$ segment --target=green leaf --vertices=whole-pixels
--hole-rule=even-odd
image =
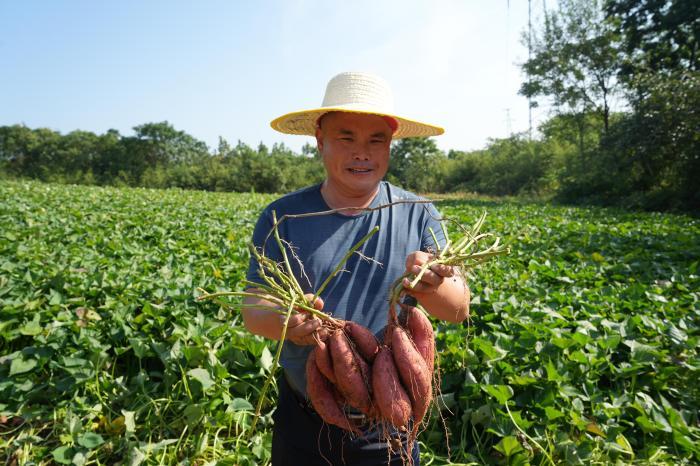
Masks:
[[[255,410],[253,406],[248,400],[241,398],[236,398],[231,401],[230,407],[236,411],[250,411]]]
[[[665,416],[657,410],[652,410],[652,417],[658,429],[669,433],[673,430]]]
[[[662,295],[661,295],[654,293],[648,292],[646,293],[649,299],[656,302],[664,303],[668,303],[668,300]]]
[[[147,456],[138,448],[134,446],[129,452],[128,462],[129,466],[138,466],[146,460]]]
[[[472,342],[473,346],[481,351],[486,355],[485,361],[494,361],[503,359],[509,352],[499,346],[493,344],[484,338],[476,337]]]
[[[471,413],[470,419],[471,423],[476,425],[480,424],[484,424],[492,418],[492,413],[489,405],[485,404],[480,407]]]
[[[139,339],[135,338],[129,338],[129,342],[133,350],[135,355],[140,359],[145,357],[149,349],[148,345]]]
[[[600,263],[601,263],[605,261],[605,258],[598,252],[594,252],[591,256],[594,261]]]
[[[616,444],[621,448],[621,450],[625,452],[631,456],[634,457],[634,451],[631,445],[627,439],[623,434],[618,434],[615,440]]]
[[[263,346],[262,353],[260,359],[260,363],[265,372],[270,372],[274,359],[272,355],[267,346]]]
[[[545,367],[547,374],[547,381],[562,381],[566,378],[561,375],[551,359],[549,359]]]
[[[206,390],[214,385],[214,381],[210,377],[209,372],[202,368],[196,368],[188,371],[187,373],[190,377],[199,382],[202,386],[204,390]]]
[[[21,334],[29,336],[34,336],[39,334],[42,332],[42,328],[40,324],[40,316],[38,312],[36,312],[32,320],[28,322],[23,326],[21,327],[20,332]]]
[[[507,458],[518,452],[524,450],[515,436],[507,436],[502,438],[500,442],[494,447],[497,451],[501,452]]]
[[[71,461],[74,466],[82,466],[87,462],[87,458],[83,452],[82,451],[78,451],[73,457]]]
[[[124,417],[124,423],[126,432],[132,433],[136,431],[135,418],[135,411],[130,411],[122,410],[121,412]]]
[[[201,405],[196,404],[192,404],[187,406],[184,410],[184,414],[187,420],[187,424],[191,427],[195,427],[200,421],[204,415],[204,411]]]
[[[601,429],[595,422],[591,422],[586,425],[586,431],[599,436],[606,439],[606,435]]]
[[[24,359],[20,356],[13,359],[10,368],[10,376],[11,376],[28,372],[35,368],[37,365],[37,361],[34,359]]]
[[[92,432],[87,432],[78,437],[78,444],[88,449],[93,449],[100,445],[104,443],[103,439],[99,434]]]
[[[635,418],[636,422],[643,431],[647,433],[652,433],[657,431],[657,425],[646,416],[642,415]]]
[[[489,394],[497,399],[499,403],[504,404],[512,397],[514,393],[512,388],[507,385],[486,385],[482,384],[481,388]]]
[[[69,446],[62,446],[53,450],[52,455],[55,461],[61,464],[71,464],[75,452],[73,448]]]
[[[565,414],[561,411],[553,407],[549,406],[545,407],[545,413],[546,417],[550,420],[554,420],[558,418],[563,417]]]

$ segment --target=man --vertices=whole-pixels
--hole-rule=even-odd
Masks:
[[[314,306],[339,318],[358,322],[379,335],[388,321],[388,297],[391,284],[405,272],[416,273],[431,257],[428,251],[437,251],[432,232],[441,245],[445,240],[438,221],[439,215],[431,204],[404,203],[378,208],[399,201],[419,200],[417,196],[382,181],[388,169],[392,138],[438,135],[444,133],[441,128],[394,115],[391,92],[386,82],[375,76],[363,73],[342,73],[329,81],[322,107],[284,115],[270,124],[281,133],[314,135],[327,174],[324,182],[284,196],[268,206],[258,220],[253,237],[254,245],[261,247],[273,224],[272,215],[297,214],[341,209],[329,215],[287,219],[279,225],[279,234],[290,245],[296,259],[291,260],[295,275],[309,299],[352,246],[377,225],[381,229],[346,264],[342,273],[335,277]],[[401,464],[407,453],[394,450],[360,414],[349,413],[352,420],[365,434],[356,438],[333,426],[325,425],[306,400],[305,361],[317,337],[324,339],[328,335],[320,326],[320,320],[301,313],[290,317],[281,359],[284,375],[280,381],[280,399],[275,414],[272,454],[273,465],[323,465],[327,464],[372,465]],[[436,318],[459,323],[469,315],[469,289],[461,276],[449,266],[434,266],[414,288],[404,290]],[[243,314],[245,325],[253,333],[275,340],[280,340],[283,321],[279,315],[263,308],[272,304],[259,299],[248,298]],[[281,254],[274,241],[267,241],[264,253],[270,258],[280,260]],[[248,273],[248,280],[261,283],[257,262],[252,258]],[[411,454],[418,465],[418,448],[417,441]]]

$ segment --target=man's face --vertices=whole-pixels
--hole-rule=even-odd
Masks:
[[[317,143],[327,174],[327,183],[334,189],[339,190],[345,195],[365,195],[373,192],[388,170],[392,130],[381,116],[340,112],[333,112],[323,116],[320,127],[316,132]]]

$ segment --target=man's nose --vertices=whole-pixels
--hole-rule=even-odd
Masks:
[[[353,158],[359,160],[369,160],[371,156],[370,146],[369,142],[364,144],[358,144],[353,154]]]

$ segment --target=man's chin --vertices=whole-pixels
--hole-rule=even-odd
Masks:
[[[374,178],[369,178],[365,179],[360,180],[356,179],[347,180],[345,184],[350,190],[360,193],[365,194],[370,194],[374,192],[377,188],[381,180]]]

